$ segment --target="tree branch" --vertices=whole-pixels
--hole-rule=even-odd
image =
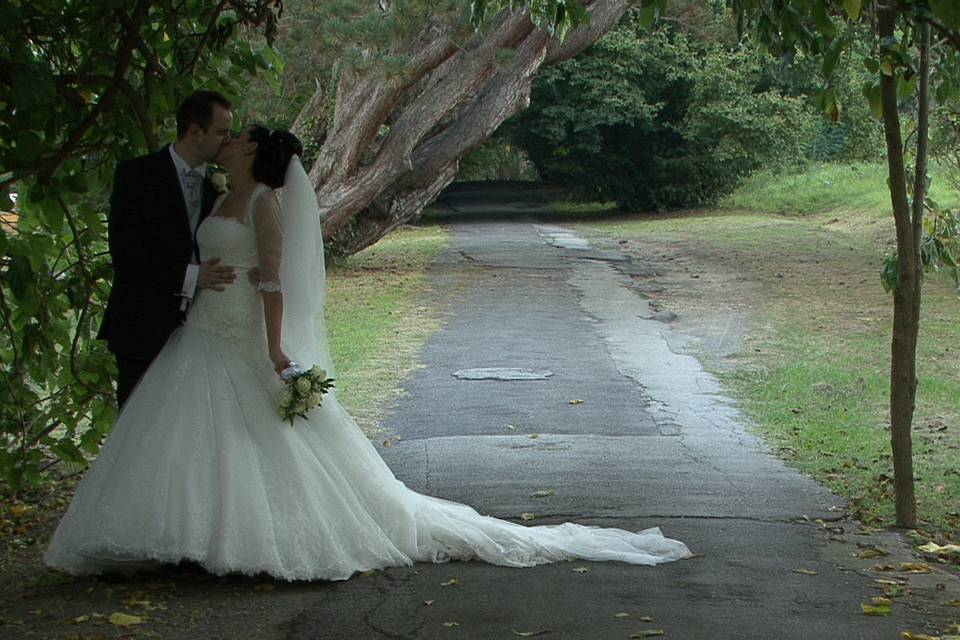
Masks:
[[[930,16],[926,21],[929,26],[948,41],[954,49],[960,51],[960,33],[947,27]]]
[[[150,4],[150,0],[138,0],[126,30],[125,36],[116,56],[117,61],[113,76],[114,84],[108,87],[96,105],[71,134],[55,155],[46,161],[46,165],[40,173],[40,182],[48,182],[64,160],[70,156],[85,134],[96,122],[102,113],[112,106],[121,82],[131,62],[133,49],[139,36],[139,30],[147,14]]]
[[[182,71],[183,73],[188,75],[192,73],[196,66],[205,47],[210,35],[214,30],[216,26],[216,21],[226,5],[227,0],[221,0],[217,7],[213,11],[212,15],[207,28],[202,35],[199,43],[196,47],[194,57]]]
[[[375,75],[361,77],[353,71],[343,71],[337,89],[337,101],[334,118],[328,139],[312,169],[310,177],[314,185],[321,185],[333,176],[347,177],[354,173],[361,153],[376,136],[381,126],[396,106],[405,90],[436,68],[458,50],[448,33],[433,25],[427,25],[420,33],[414,44],[416,52],[412,58],[403,77],[385,79]]]
[[[515,46],[534,31],[528,16],[521,13],[513,14],[503,11],[500,24],[473,50],[459,50],[441,65],[428,70],[433,73],[415,97],[393,122],[390,133],[371,164],[358,170],[355,175],[346,175],[341,171],[337,171],[338,180],[331,180],[321,185],[318,193],[325,234],[333,234],[354,215],[365,208],[372,200],[412,167],[410,157],[413,150],[432,129],[457,106],[468,101],[496,73],[493,61],[496,51],[501,48]],[[401,97],[398,93],[390,105],[391,111]],[[352,146],[354,156],[358,155],[363,146]],[[385,113],[376,124],[376,128],[390,113]],[[336,139],[338,134],[331,131],[331,138]],[[344,138],[343,143],[357,143]],[[408,86],[412,88],[416,84],[409,81]],[[336,202],[335,209],[327,204]]]
[[[142,98],[132,86],[124,79],[120,81],[120,87],[126,97],[130,103],[141,124],[141,128],[144,134],[147,145],[150,152],[154,152],[158,150],[160,145],[154,124],[147,111],[147,107]]]
[[[591,24],[571,31],[563,41],[552,40],[546,59],[543,64],[547,66],[556,64],[571,58],[588,46],[592,44],[602,35],[615,26],[630,5],[630,0],[596,0],[587,7],[591,15]]]

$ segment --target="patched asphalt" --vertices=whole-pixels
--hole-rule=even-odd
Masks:
[[[629,638],[660,630],[667,638],[702,639],[898,638],[902,629],[923,630],[923,617],[898,603],[892,617],[865,617],[860,605],[880,593],[872,576],[838,563],[827,538],[843,536],[843,502],[820,485],[778,461],[760,441],[744,430],[742,418],[719,384],[691,356],[671,350],[670,330],[631,286],[629,261],[615,252],[598,251],[564,227],[541,223],[502,207],[488,217],[478,208],[452,220],[453,246],[435,265],[431,278],[432,295],[444,301],[444,324],[419,354],[424,367],[414,373],[384,424],[396,438],[381,452],[398,477],[414,490],[468,504],[486,514],[518,521],[523,512],[537,515],[531,524],[569,521],[637,530],[654,526],[687,543],[697,557],[656,567],[576,562],[522,569],[502,568],[475,562],[397,568],[333,585],[316,594],[316,603],[283,627],[288,638],[502,638],[535,637],[573,639]],[[548,378],[515,381],[458,379],[456,371],[484,368],[519,368],[553,372]]]

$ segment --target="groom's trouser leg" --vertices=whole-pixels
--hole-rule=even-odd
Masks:
[[[123,406],[152,361],[152,358],[145,358],[141,356],[132,356],[116,354],[116,358],[118,371],[117,386],[117,399],[118,407],[122,408]]]

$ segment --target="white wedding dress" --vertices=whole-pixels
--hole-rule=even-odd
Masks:
[[[359,571],[423,562],[476,559],[499,565],[522,567],[566,559],[605,560],[651,565],[689,557],[687,546],[652,529],[639,532],[567,524],[529,527],[481,515],[467,506],[415,493],[399,482],[331,392],[306,420],[297,419],[293,426],[277,417],[274,404],[282,386],[267,355],[261,297],[244,272],[260,264],[252,203],[267,187],[261,185],[249,206],[245,223],[211,214],[197,231],[202,260],[214,256],[238,268],[238,279],[223,292],[203,291],[197,298],[184,325],[175,331],[127,402],[100,453],[84,477],[45,555],[46,564],[74,575],[140,569],[158,562],[194,561],[214,574],[263,572],[287,580],[342,580]]]

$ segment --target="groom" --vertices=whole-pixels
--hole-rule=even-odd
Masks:
[[[197,290],[205,288],[218,290],[235,279],[232,267],[220,265],[217,258],[200,263],[195,238],[197,226],[210,213],[217,193],[207,174],[207,163],[213,162],[229,137],[233,121],[231,104],[224,96],[212,91],[196,91],[180,105],[177,114],[177,140],[159,151],[121,163],[115,173],[108,226],[109,247],[114,273],[114,281],[98,337],[107,341],[118,367],[117,400],[121,407],[173,331],[183,320],[186,310]]]

